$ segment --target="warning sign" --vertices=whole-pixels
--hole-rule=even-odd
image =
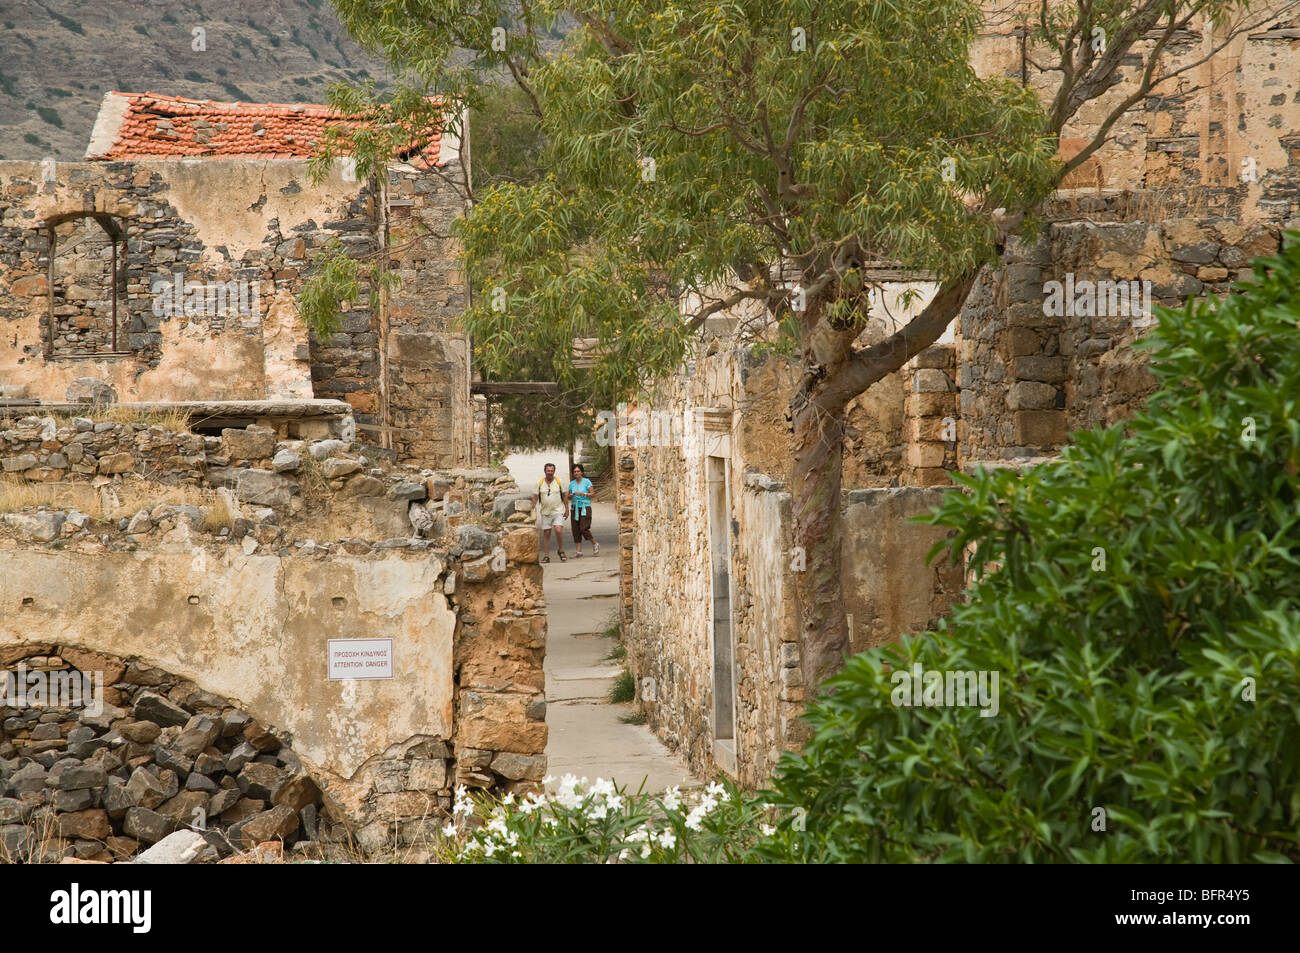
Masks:
[[[393,639],[338,639],[328,641],[328,680],[363,679],[390,679],[394,677],[393,654]]]

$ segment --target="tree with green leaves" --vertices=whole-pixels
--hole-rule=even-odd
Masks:
[[[1166,61],[1170,40],[1209,17],[1228,18],[1245,6],[1235,0],[1097,0],[1016,5],[1002,12],[1022,24],[1037,67],[1060,80],[1046,100],[1011,79],[976,75],[969,53],[985,14],[973,0],[925,0],[899,5],[870,0],[685,0],[515,3],[502,0],[333,0],[343,22],[360,43],[383,54],[405,85],[389,102],[352,89],[338,103],[376,116],[371,133],[325,144],[325,158],[346,147],[373,169],[426,124],[431,93],[478,109],[498,95],[501,79],[519,89],[542,130],[541,175],[525,181],[501,181],[468,194],[473,208],[458,229],[477,296],[463,317],[480,367],[496,372],[516,365],[519,354],[544,355],[562,386],[607,394],[632,394],[679,369],[711,316],[758,306],[790,332],[801,375],[790,403],[794,541],[806,555],[806,570],[796,576],[806,682],[815,685],[842,664],[849,642],[842,597],[840,504],[843,436],[847,404],[938,339],[959,311],[982,270],[996,263],[1009,237],[1033,226],[1034,211],[1061,179],[1099,149],[1124,111],[1191,67]],[[917,316],[874,344],[860,342],[871,312],[870,265],[879,261],[935,276],[939,290]],[[1107,97],[1105,117],[1084,149],[1065,162],[1055,159],[1059,139],[1081,111],[1124,81],[1124,97]],[[577,338],[596,339],[597,366],[580,371],[571,356]],[[1240,27],[1234,23],[1216,29],[1213,53]]]

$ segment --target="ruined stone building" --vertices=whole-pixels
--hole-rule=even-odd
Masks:
[[[63,402],[73,381],[97,381],[122,402],[345,400],[364,439],[433,466],[469,465],[474,444],[469,346],[450,321],[467,302],[468,288],[448,232],[465,207],[454,184],[467,173],[468,145],[449,132],[436,133],[417,151],[395,157],[382,181],[358,181],[345,159],[317,186],[308,180],[307,163],[327,126],[347,119],[325,106],[224,103],[155,95],[106,93],[83,163],[0,161],[0,323],[0,398]],[[296,298],[316,256],[336,239],[349,254],[381,262],[402,280],[395,288],[352,303],[340,333],[325,341],[309,334],[297,312]]]
[[[0,162],[0,676],[0,858],[127,859],[198,817],[214,857],[273,840],[315,857],[322,848],[427,851],[459,785],[514,791],[544,776],[547,732],[543,671],[546,625],[536,538],[509,474],[473,464],[475,419],[468,341],[451,325],[469,295],[448,229],[463,209],[454,177],[466,174],[467,146],[445,130],[417,152],[396,156],[378,181],[358,181],[345,159],[318,185],[307,177],[307,159],[336,113],[319,106],[203,102],[149,94],[107,94],[84,163]],[[295,303],[316,257],[335,240],[354,255],[374,256],[402,279],[397,287],[350,302],[340,333],[325,341],[306,330]],[[66,696],[26,694],[34,685],[78,688]]]
[[[1154,321],[1138,303],[1178,306],[1191,296],[1220,296],[1250,274],[1250,259],[1278,251],[1283,229],[1300,229],[1300,22],[1274,20],[1236,37],[1172,88],[1160,89],[1126,112],[1106,145],[1072,175],[1047,205],[1047,225],[1037,242],[1014,244],[1001,271],[985,273],[947,337],[862,395],[850,409],[845,466],[843,569],[853,651],[859,651],[931,625],[961,592],[962,569],[924,560],[942,533],[907,521],[939,502],[951,472],[985,466],[1028,466],[1058,454],[1073,429],[1113,423],[1133,413],[1153,386],[1142,356],[1131,347]],[[803,708],[812,687],[803,684],[796,609],[786,406],[796,380],[794,367],[780,357],[760,357],[721,334],[703,343],[685,372],[646,400],[645,409],[678,420],[677,437],[618,447],[623,629],[647,722],[703,776],[721,770],[751,785],[765,781],[781,753],[804,741]],[[973,53],[977,69],[1047,90],[1054,79],[1033,69],[1014,16],[1001,26],[993,18]],[[1109,104],[1132,88],[1135,66],[1125,65],[1121,86],[1084,110],[1061,144],[1071,156],[1089,139]],[[884,291],[864,341],[894,330],[900,309],[885,305],[916,276],[876,273]],[[1169,50],[1175,65],[1197,61],[1224,37],[1205,25],[1176,37]],[[1100,308],[1058,307],[1066,293],[1086,286],[1099,296]]]

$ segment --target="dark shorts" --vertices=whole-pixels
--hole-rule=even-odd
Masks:
[[[580,511],[576,507],[571,509],[570,513],[573,539],[575,544],[579,544],[585,539],[595,541],[590,530],[592,515],[592,511],[590,507]]]

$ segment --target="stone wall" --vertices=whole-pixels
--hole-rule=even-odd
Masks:
[[[806,726],[799,718],[808,695],[802,677],[794,575],[799,570],[793,547],[792,501],[788,486],[788,435],[784,415],[794,381],[786,359],[757,360],[746,351],[721,350],[695,361],[687,374],[666,384],[629,416],[628,429],[635,430],[636,413],[665,415],[678,422],[678,439],[618,447],[622,621],[630,668],[642,689],[639,701],[655,731],[704,777],[721,770],[752,786],[764,783],[782,753],[805,741]],[[943,533],[906,522],[942,497],[941,489],[859,490],[845,494],[844,574],[849,611],[855,615],[854,650],[924,628],[942,613],[960,587],[960,575],[925,567],[926,551]],[[854,406],[845,482],[865,476],[887,485],[906,477],[902,462],[913,457],[911,445],[903,443],[904,382],[932,368],[911,368],[880,383]],[[731,636],[734,729],[731,738],[720,738],[718,707],[729,699],[717,697],[714,638],[708,469],[711,455],[727,461]],[[930,364],[950,362],[952,350],[940,348],[929,359]],[[890,450],[867,459],[867,447]]]
[[[0,653],[5,677],[4,719],[0,726],[0,860],[56,863],[64,857],[106,862],[132,859],[184,826],[202,832],[202,859],[215,860],[274,840],[277,854],[287,844],[298,857],[321,856],[324,843],[342,837],[322,815],[322,793],[289,744],[229,701],[156,668],[67,646],[48,643],[7,648]]]
[[[74,380],[102,380],[120,401],[337,399],[349,402],[363,437],[408,459],[444,468],[472,462],[469,343],[452,326],[469,293],[449,234],[452,221],[464,210],[456,190],[435,172],[396,165],[383,185],[345,181],[340,164],[319,186],[309,183],[304,160],[201,160],[95,163],[0,162],[0,350],[0,397],[64,401]],[[326,341],[307,331],[295,304],[315,257],[336,240],[351,257],[373,259],[385,247],[401,284],[390,294],[349,302],[340,330]],[[111,353],[112,266],[106,228],[121,235],[117,277],[118,351]],[[52,285],[49,235],[57,235]]]
[[[1059,282],[1062,290],[1092,288],[1104,281],[1142,288],[1148,281],[1151,306],[1180,307],[1188,297],[1227,294],[1233,281],[1250,277],[1249,260],[1280,249],[1280,228],[1272,224],[1243,225],[1233,221],[1180,219],[1158,223],[1123,221],[1056,221],[1037,243],[1013,243],[1002,270],[983,275],[960,315],[957,351],[960,392],[958,447],[961,465],[1032,458],[1058,451],[1070,430],[1115,422],[1133,415],[1154,385],[1143,356],[1131,346],[1155,320],[1115,306],[1106,296],[1091,295],[1095,303],[1062,314],[1048,313],[1049,282]],[[1117,218],[1124,213],[1111,202],[1109,207]]]
[[[460,251],[451,234],[452,224],[466,209],[455,186],[463,174],[459,159],[453,159],[434,173],[405,166],[390,167],[386,192],[390,254],[389,267],[398,275],[401,284],[387,293],[385,359],[388,367],[386,400],[392,428],[392,445],[404,458],[435,461],[444,466],[469,466],[473,444],[473,413],[469,401],[469,340],[455,328],[455,318],[468,304],[468,282],[458,262]]]
[[[371,249],[370,200],[363,187],[335,176],[318,187],[308,186],[304,163],[205,160],[97,163],[0,162],[0,286],[10,291],[0,306],[5,343],[0,349],[0,377],[12,395],[61,401],[71,380],[88,376],[108,382],[122,400],[303,398],[313,396],[311,363],[321,364],[321,355],[310,355],[306,330],[297,317],[294,299],[303,282],[310,256],[336,236],[351,246],[360,234]],[[125,233],[119,261],[118,354],[89,357],[85,346],[68,347],[63,335],[50,342],[49,227],[90,223],[87,213],[99,214]],[[75,244],[61,237],[56,246],[55,319],[67,323],[109,294],[96,243]],[[216,291],[234,281],[237,293],[218,301]],[[319,394],[339,397],[323,379]],[[204,293],[197,297],[187,283],[204,285]],[[370,330],[371,316],[357,316]],[[173,291],[179,273],[182,294]]]
[[[421,470],[388,462],[380,450],[337,440],[279,440],[270,428],[229,428],[219,437],[167,432],[162,426],[30,417],[14,420],[2,433],[7,477],[0,494],[0,648],[10,657],[88,651],[161,672],[228,701],[286,740],[323,793],[326,817],[366,850],[427,844],[444,817],[455,784],[512,790],[538,782],[545,770],[545,608],[535,532],[514,503],[523,496],[503,470]],[[324,651],[329,638],[393,638],[394,679],[329,682]],[[90,434],[80,470],[66,469],[58,482],[47,482],[50,460],[26,467],[36,439],[47,456],[72,446],[81,434]],[[141,476],[153,460],[170,485]]]
[[[1288,17],[1267,19],[1268,6],[1251,7],[1252,28],[1227,41],[1223,24],[1193,23],[1172,37],[1166,48],[1168,70],[1185,69],[1179,78],[1156,89],[1115,123],[1107,142],[1069,185],[1082,193],[1108,189],[1145,190],[1153,203],[1175,206],[1164,214],[1133,216],[1155,222],[1180,216],[1229,218],[1247,225],[1285,221],[1300,215],[1300,46],[1295,39],[1300,20],[1291,10]],[[981,75],[1006,77],[1036,89],[1046,101],[1059,85],[1059,73],[1043,72],[1033,65],[1052,61],[1052,52],[1024,46],[1016,28],[1024,21],[999,9],[986,23],[985,32],[972,50],[972,63]],[[1062,151],[1070,156],[1089,141],[1106,112],[1134,90],[1146,58],[1134,55],[1120,65],[1118,85],[1101,99],[1084,107],[1063,133]],[[1137,49],[1148,51],[1155,40],[1147,37]],[[1200,62],[1220,43],[1224,47],[1205,62]]]
[[[897,488],[862,488],[845,493],[844,518],[844,586],[852,652],[859,652],[932,628],[960,597],[965,585],[963,565],[952,566],[945,555],[927,566],[927,556],[931,548],[950,534],[945,529],[912,522],[940,505],[949,490],[941,487],[910,486]]]

